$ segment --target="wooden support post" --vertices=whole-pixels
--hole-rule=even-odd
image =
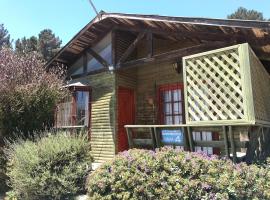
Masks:
[[[192,134],[191,127],[187,127],[188,137],[189,143],[190,151],[194,152],[195,148],[194,147],[194,143]]]
[[[161,147],[161,143],[160,136],[157,131],[157,128],[156,127],[152,128],[154,129],[154,133],[156,141],[156,145],[158,149],[159,148]]]
[[[226,127],[227,126],[223,126],[223,135],[224,139],[225,151],[226,157],[229,158],[230,157],[229,153],[228,138]]]
[[[85,51],[83,54],[83,73],[86,77],[87,73],[87,55]]]
[[[156,146],[156,141],[155,137],[154,128],[153,129],[151,126],[150,131],[152,142],[153,150],[155,150]]]
[[[184,138],[184,150],[186,151],[190,149],[189,147],[189,143],[188,134],[187,127],[183,127],[182,129]]]
[[[229,132],[230,140],[231,148],[233,156],[233,162],[236,163],[237,159],[236,150],[234,140],[232,129],[232,126],[229,126]]]
[[[126,128],[127,135],[128,139],[129,147],[130,149],[134,147],[132,135],[132,133],[130,129],[131,128]]]
[[[112,52],[112,63],[114,67],[115,67],[117,63],[116,62],[116,30],[112,30],[111,38],[112,42],[112,48],[111,46]]]
[[[147,49],[148,47],[147,51],[148,49],[147,56],[149,58],[153,56],[153,34],[150,32],[148,32],[147,35]]]

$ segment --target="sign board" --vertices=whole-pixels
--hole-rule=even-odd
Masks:
[[[178,130],[161,130],[161,136],[162,140],[161,140],[163,144],[174,145],[184,145],[184,138],[183,131],[180,129],[176,129]]]

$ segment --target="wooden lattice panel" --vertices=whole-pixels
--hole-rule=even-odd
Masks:
[[[251,97],[248,89],[250,80],[250,74],[248,74],[250,66],[249,66],[248,62],[244,62],[243,59],[247,59],[244,51],[249,48],[243,48],[246,46],[236,45],[235,46],[202,53],[183,58],[183,63],[185,91],[185,101],[186,119],[187,123],[205,123],[212,124],[210,123],[239,122],[248,122],[252,121],[250,103],[253,103],[248,99]]]
[[[269,123],[270,119],[270,80],[268,72],[266,70],[262,64],[256,56],[254,52],[250,49],[249,52],[249,57],[251,69],[251,73],[252,91],[253,92],[255,119],[257,123]]]

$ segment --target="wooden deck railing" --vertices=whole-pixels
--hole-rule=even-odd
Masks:
[[[168,129],[181,129],[183,134],[184,140],[184,146],[185,150],[195,151],[195,146],[206,147],[211,147],[224,148],[226,157],[230,158],[230,154],[232,155],[232,159],[235,163],[237,161],[236,148],[247,148],[248,141],[235,141],[233,135],[233,128],[237,126],[251,126],[248,124],[242,123],[244,124],[225,125],[220,125],[198,126],[185,124],[173,125],[125,125],[126,130],[128,138],[129,148],[134,148],[135,146],[148,145],[152,145],[153,149],[163,147],[161,135],[161,130]],[[194,140],[193,138],[192,131],[199,128],[209,129],[209,131],[213,131],[213,129],[220,129],[223,135],[223,140],[215,141],[210,141]],[[139,129],[148,130],[150,137],[146,139],[134,138],[132,133],[134,129]],[[168,145],[175,145],[175,143],[170,144],[166,143]]]

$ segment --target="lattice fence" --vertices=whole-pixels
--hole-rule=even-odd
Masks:
[[[262,64],[256,56],[254,52],[250,49],[249,52],[250,52],[249,57],[251,69],[252,90],[253,92],[254,100],[254,104],[255,118],[257,122],[265,123],[270,121],[270,80],[268,72],[266,70]]]
[[[255,123],[254,108],[251,85],[252,85],[250,70],[251,66],[249,60],[250,60],[249,56],[250,54],[248,44],[242,44],[229,47],[190,56],[189,56],[183,58],[184,70],[185,100],[186,118],[187,123],[215,123],[232,122]],[[259,68],[263,68],[262,64]],[[268,76],[268,74],[263,76],[263,77]],[[270,85],[267,86],[270,90]]]

